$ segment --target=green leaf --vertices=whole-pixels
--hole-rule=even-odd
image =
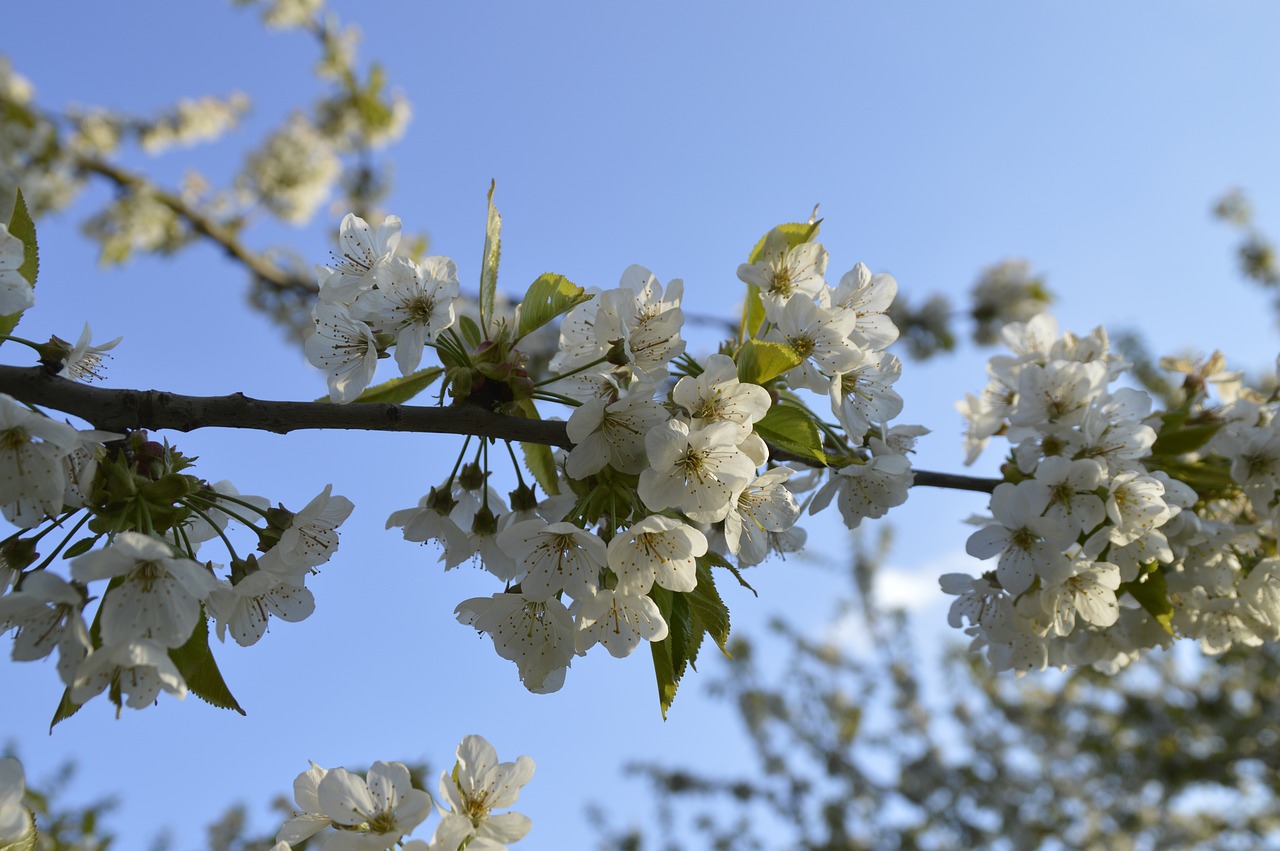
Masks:
[[[443,369],[439,367],[429,367],[414,372],[408,375],[394,378],[375,386],[366,388],[353,402],[358,403],[378,403],[401,404],[406,403],[430,387],[439,376],[443,374]],[[317,401],[329,401],[327,396]]]
[[[718,553],[709,550],[705,555],[697,558],[697,562],[700,566],[704,563],[711,567],[718,567],[728,570],[735,578],[742,587],[752,592],[754,596],[759,597],[758,593],[743,577],[738,567],[734,565]]]
[[[740,382],[763,385],[800,364],[803,360],[790,345],[782,343],[747,340],[737,353],[738,378]]]
[[[732,658],[726,649],[730,631],[730,612],[717,591],[711,569],[714,561],[703,556],[696,559],[697,585],[693,591],[683,595],[687,600],[694,627],[700,640],[702,633],[709,634],[726,657]]]
[[[24,246],[24,259],[17,272],[34,288],[39,270],[39,261],[35,227],[20,189],[17,191],[13,213],[8,228],[11,235],[21,240]],[[0,316],[0,337],[9,335],[17,326],[22,316],[21,312]]]
[[[468,316],[463,315],[458,318],[459,330],[464,342],[473,350],[477,348],[483,340],[479,325],[472,319]]]
[[[671,634],[669,630],[668,637],[658,642],[650,642],[651,654],[653,660],[662,717],[666,719],[668,711],[674,700],[680,678],[676,671],[676,665]],[[672,592],[655,584],[648,595],[653,599],[664,619],[669,621],[673,598]]]
[[[1164,629],[1169,635],[1173,636],[1172,619],[1173,608],[1168,596],[1166,580],[1163,572],[1157,569],[1140,576],[1136,580],[1120,584],[1118,591],[1122,593],[1126,592],[1142,606]]]
[[[235,711],[242,715],[246,714],[234,698],[224,680],[209,647],[208,638],[208,621],[201,617],[192,635],[183,646],[169,650],[169,655],[185,680],[191,693],[214,706]]]
[[[521,338],[582,303],[591,300],[594,296],[585,292],[584,288],[575,285],[562,275],[544,272],[530,285],[519,308],[517,339]]]
[[[493,204],[492,198],[496,187],[496,181],[492,181],[488,196],[488,204],[483,257],[482,262],[479,295],[480,319],[480,327],[485,339],[487,339],[494,309],[499,261],[501,252],[500,241],[501,217]]]
[[[521,447],[524,454],[526,467],[547,494],[553,496],[559,494],[558,480],[552,448],[543,444],[522,443]]]
[[[779,250],[785,250],[810,241],[817,235],[822,219],[811,223],[788,223],[777,226],[760,239],[750,253],[748,263],[753,264],[760,262],[767,254]]]
[[[1185,425],[1185,420],[1181,420],[1171,427],[1170,418],[1166,418],[1156,440],[1151,449],[1151,455],[1168,456],[1177,456],[1196,451],[1202,447],[1226,424],[1222,421]]]
[[[73,716],[81,708],[82,704],[75,703],[71,700],[70,693],[70,688],[65,688],[58,706],[50,723],[50,732],[52,733],[53,728],[59,723]]]
[[[823,451],[820,433],[811,415],[804,409],[788,405],[774,405],[755,426],[754,430],[768,443],[791,454],[826,465],[826,457]]]
[[[95,535],[80,540],[73,544],[64,551],[61,556],[62,559],[69,559],[82,555],[90,550],[98,540],[100,536]]]
[[[758,286],[751,283],[748,287],[748,293],[744,304],[741,333],[742,337],[751,338],[757,337],[766,317],[761,292]]]

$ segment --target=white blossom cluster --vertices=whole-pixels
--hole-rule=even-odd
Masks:
[[[512,388],[571,407],[566,429],[574,447],[558,458],[552,494],[540,500],[523,481],[507,501],[489,483],[488,455],[456,468],[447,481],[387,521],[409,541],[438,543],[446,570],[472,560],[504,584],[504,591],[460,603],[458,619],[491,636],[499,656],[515,662],[525,686],[537,693],[558,690],[573,658],[600,643],[612,656],[628,656],[643,642],[663,641],[670,628],[658,602],[664,595],[695,593],[701,564],[756,565],[771,552],[795,550],[804,534],[793,527],[802,509],[794,493],[816,486],[820,478],[778,463],[757,428],[776,405],[770,389],[739,379],[739,363],[722,353],[698,362],[685,355],[681,281],[662,285],[648,269],[632,265],[613,290],[593,290],[565,315],[546,379],[532,384],[519,353],[466,375],[450,367],[455,398],[466,399],[473,380]],[[906,455],[923,428],[886,428],[903,403],[892,387],[900,372],[899,360],[883,351],[898,334],[885,314],[897,284],[859,264],[832,289],[823,280],[827,252],[813,242],[793,246],[773,234],[763,260],[738,270],[744,281],[758,287],[764,314],[756,339],[787,353],[790,365],[768,380],[786,404],[807,411],[799,393],[818,393],[844,431],[831,475],[812,503],[818,509],[836,497],[850,526],[904,501],[913,476]],[[459,341],[454,326],[459,287],[453,262],[435,257],[420,265],[396,255],[400,222],[391,216],[377,230],[349,215],[342,224],[337,264],[317,267],[322,299],[314,312],[318,332],[305,344],[309,360],[327,372],[331,400],[349,403],[371,383],[378,358],[392,345],[404,376],[419,366],[423,345]],[[507,345],[498,327],[495,338],[474,347],[475,362]]]
[[[314,764],[295,778],[293,788],[297,808],[278,832],[271,851],[289,851],[300,842],[317,851],[388,851],[396,846],[407,851],[504,851],[527,834],[533,824],[527,816],[516,812],[493,813],[515,804],[523,787],[531,780],[536,764],[526,755],[513,762],[499,762],[495,748],[480,735],[467,735],[458,746],[453,771],[442,772],[439,783],[440,798],[434,802],[429,792],[414,787],[409,768],[402,762],[374,762],[364,777],[342,768],[326,769]],[[28,804],[24,769],[18,758],[0,758],[0,849],[33,848],[38,828],[33,810]],[[433,806],[440,817],[430,841],[406,838],[431,816]]]
[[[1280,561],[1265,557],[1265,541],[1274,541],[1280,466],[1280,438],[1274,430],[1274,403],[1240,387],[1239,376],[1224,373],[1221,355],[1200,367],[1166,361],[1166,366],[1188,373],[1183,408],[1152,415],[1153,400],[1145,391],[1115,385],[1130,365],[1110,350],[1104,328],[1085,336],[1060,335],[1053,319],[1041,314],[1027,323],[1008,326],[1003,335],[1014,355],[991,358],[988,385],[981,397],[969,396],[959,407],[968,421],[967,460],[973,461],[993,435],[1002,434],[1013,444],[1005,481],[991,494],[990,515],[968,541],[969,554],[996,561],[994,571],[976,579],[958,573],[941,577],[943,590],[957,596],[949,615],[953,626],[966,628],[997,669],[1031,670],[1048,666],[1091,665],[1110,672],[1125,665],[1145,648],[1167,644],[1174,636],[1200,639],[1205,652],[1220,653],[1236,644],[1251,646],[1280,637]],[[1216,382],[1221,405],[1211,404],[1205,387]]]
[[[13,69],[8,59],[0,55],[0,197],[7,200],[14,197],[19,181],[26,202],[34,210],[55,209],[67,205],[81,184],[69,162],[58,153],[56,126],[34,106],[34,88],[28,80]]]
[[[267,138],[258,150],[249,155],[240,179],[241,187],[249,191],[277,217],[292,224],[301,224],[309,220],[316,210],[328,197],[342,170],[342,165],[329,140],[325,138],[307,117],[299,113]]]
[[[188,687],[171,654],[184,647],[212,616],[221,639],[229,629],[236,643],[248,646],[260,640],[271,616],[295,623],[314,611],[314,600],[304,581],[337,550],[337,526],[349,516],[353,505],[327,488],[296,515],[282,508],[268,509],[267,499],[241,496],[228,481],[212,485],[182,471],[190,462],[170,447],[147,441],[141,432],[130,436],[73,428],[0,393],[0,513],[19,530],[0,542],[0,633],[12,632],[14,661],[45,659],[57,651],[57,670],[72,705],[80,705],[110,688],[113,700],[139,709],[153,702],[161,690],[183,697]],[[34,302],[32,286],[18,272],[24,244],[0,224],[0,311],[21,312]],[[231,560],[228,577],[219,577],[220,565],[196,559],[200,544],[220,536],[233,518],[257,533],[262,556]],[[97,377],[102,356],[120,340],[93,346],[88,325],[75,346],[55,338],[37,350],[55,350],[63,376],[86,380]],[[66,536],[43,561],[36,550],[48,535],[61,529]],[[70,576],[60,576],[49,567],[65,547]],[[244,512],[257,513],[266,521],[261,530],[244,519]],[[92,630],[86,624],[86,609],[96,602]],[[87,535],[67,547],[85,525]]]
[[[454,303],[461,291],[454,262],[446,257],[428,257],[419,263],[395,253],[401,237],[401,221],[392,215],[375,231],[362,219],[349,213],[340,224],[339,251],[332,266],[315,266],[320,298],[312,313],[317,329],[304,345],[308,361],[327,373],[330,399],[337,404],[354,401],[372,380],[380,354],[394,344],[396,362],[405,376],[417,369],[425,348],[455,321]]]

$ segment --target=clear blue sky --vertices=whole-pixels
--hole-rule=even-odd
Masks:
[[[1028,257],[1061,298],[1055,313],[1066,329],[1141,327],[1157,352],[1226,350],[1234,366],[1265,368],[1274,361],[1274,317],[1266,297],[1235,280],[1229,232],[1209,220],[1210,203],[1231,185],[1250,191],[1265,229],[1280,234],[1275,45],[1280,9],[1270,4],[1118,4],[432,3],[337,3],[338,12],[364,29],[362,56],[381,60],[416,111],[405,139],[389,150],[399,183],[386,205],[458,262],[464,282],[477,279],[487,186],[495,177],[505,225],[501,285],[517,293],[542,271],[558,271],[581,285],[612,286],[631,262],[685,282],[687,311],[724,314],[742,295],[734,271],[756,239],[778,221],[801,219],[820,201],[833,277],[861,262],[894,275],[914,301],[939,290],[959,301],[982,267],[1005,257]],[[597,652],[575,663],[560,694],[529,696],[488,642],[452,621],[459,600],[494,589],[474,571],[440,572],[432,554],[381,531],[387,513],[416,503],[456,450],[449,440],[405,435],[196,433],[171,439],[202,462],[200,472],[298,507],[328,483],[357,503],[338,556],[314,582],[318,613],[301,625],[278,624],[258,647],[215,650],[248,718],[172,700],[115,721],[103,700],[46,736],[58,690],[52,665],[4,665],[0,740],[13,739],[35,779],[69,756],[82,763],[78,795],[121,794],[123,847],[136,847],[167,826],[183,849],[200,846],[203,826],[231,801],[266,802],[313,759],[326,766],[423,757],[441,768],[462,736],[477,731],[493,740],[503,758],[530,753],[539,767],[518,808],[535,821],[525,850],[587,846],[583,802],[596,799],[622,821],[646,822],[652,811],[618,767],[633,758],[740,767],[745,757],[728,708],[707,700],[697,675],[688,680],[668,722],[660,721],[646,652],[620,662]],[[245,128],[221,146],[173,152],[146,166],[174,185],[189,163],[224,178],[261,134],[320,91],[307,71],[315,53],[301,35],[265,32],[249,13],[212,1],[26,5],[8,17],[0,45],[47,106],[101,105],[144,114],[189,95],[249,92],[256,107]],[[25,336],[74,335],[87,318],[103,338],[123,334],[108,385],[299,399],[321,396],[325,382],[263,317],[244,307],[244,276],[209,247],[101,273],[72,212],[40,223],[43,265],[37,306],[20,327]],[[983,386],[983,355],[968,350],[955,359],[904,371],[902,422],[931,426],[917,466],[959,472],[961,455],[955,400]],[[962,569],[963,517],[985,507],[978,496],[920,491],[895,515],[900,543],[891,560],[928,595],[943,564]],[[793,560],[752,571],[761,599],[726,588],[736,625],[749,629],[777,611],[819,626],[829,617],[830,577]],[[269,229],[253,239],[286,241],[318,263],[337,214],[304,230]],[[847,549],[834,516],[808,520],[815,556],[838,560]]]

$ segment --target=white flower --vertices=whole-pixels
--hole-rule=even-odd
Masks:
[[[776,325],[766,336],[767,340],[787,344],[803,362],[788,373],[789,379],[794,386],[804,387],[815,392],[826,392],[827,382],[807,361],[812,360],[829,374],[840,374],[852,370],[861,361],[861,352],[849,341],[848,336],[854,323],[854,316],[846,312],[838,313],[822,307],[807,299],[791,299],[781,311],[775,321]]]
[[[341,222],[339,236],[339,254],[335,256],[336,264],[332,267],[319,266],[315,269],[320,285],[320,298],[325,301],[350,304],[362,293],[384,280],[382,272],[394,255],[400,241],[402,224],[397,216],[387,216],[375,233],[364,218],[348,213]]]
[[[266,568],[260,568],[234,585],[222,583],[210,594],[209,607],[217,622],[216,630],[220,640],[224,640],[228,627],[236,643],[242,646],[250,646],[260,640],[266,629],[269,616],[273,614],[285,622],[299,622],[314,613],[315,601],[310,590]],[[260,561],[269,561],[269,553]]]
[[[772,404],[769,392],[759,385],[739,382],[737,366],[727,355],[715,354],[707,358],[703,371],[698,377],[684,376],[676,384],[672,392],[672,400],[687,412],[695,428],[723,421],[734,422],[749,427],[763,418]]]
[[[760,260],[753,264],[740,264],[736,274],[743,282],[759,288],[768,318],[775,322],[778,311],[798,293],[813,299],[825,290],[824,276],[828,260],[827,252],[820,243],[808,242],[789,247],[786,235],[776,227],[765,238],[765,247]]]
[[[519,566],[519,571],[526,574],[520,583],[521,591],[530,599],[539,601],[548,599],[562,591],[576,599],[591,594],[599,586],[600,574],[606,563],[606,545],[598,536],[567,522],[549,523],[536,519],[514,524],[498,534],[497,543]]]
[[[276,836],[277,842],[300,843],[329,826],[333,821],[322,811],[318,791],[319,784],[328,771],[311,761],[311,768],[297,776],[293,784],[295,802],[300,808],[282,827]]]
[[[889,509],[905,502],[914,477],[909,460],[904,455],[887,454],[873,457],[863,464],[850,464],[833,472],[830,479],[815,496],[809,510],[813,514],[825,508],[835,495],[839,494],[838,507],[848,528],[856,528],[864,518],[876,519],[885,515]]]
[[[345,404],[357,398],[369,384],[376,370],[378,355],[376,342],[372,329],[365,323],[352,318],[345,307],[322,301],[316,304],[312,314],[317,328],[304,344],[304,352],[309,363],[326,372],[330,398],[334,403]]]
[[[735,495],[755,477],[756,465],[737,447],[747,435],[745,428],[732,422],[718,422],[690,434],[689,425],[677,420],[672,420],[650,430],[646,436],[646,448],[651,466],[640,473],[638,492],[647,507],[655,512],[673,506],[698,523],[722,520],[729,511]]]
[[[517,801],[520,789],[530,781],[535,768],[534,760],[523,755],[514,762],[499,763],[495,748],[479,735],[468,735],[457,748],[457,760],[453,773],[443,772],[440,781],[440,799],[449,802],[451,812],[436,804],[443,820],[437,827],[429,848],[433,851],[457,851],[464,844],[472,851],[504,851],[507,843],[516,842],[528,833],[532,823],[526,816],[517,813],[491,814],[494,809],[509,807]]]
[[[966,543],[966,551],[975,558],[984,559],[1000,555],[996,574],[1001,586],[1015,596],[1029,589],[1038,576],[1051,583],[1063,581],[1070,573],[1070,564],[1061,550],[1072,541],[1072,528],[1041,516],[1044,507],[1043,500],[1033,481],[1018,485],[1003,482],[994,489],[990,504],[995,520],[973,533]]]
[[[1115,593],[1121,582],[1119,567],[1113,564],[1083,560],[1074,564],[1070,575],[1059,584],[1045,584],[1039,593],[1043,612],[1052,618],[1052,629],[1055,635],[1068,636],[1074,628],[1077,613],[1087,622],[1097,627],[1109,627],[1119,619],[1119,607]]]
[[[164,647],[151,640],[144,639],[113,646],[105,646],[91,653],[77,669],[75,680],[71,688],[70,699],[77,704],[82,704],[103,691],[114,682],[128,698],[125,703],[132,708],[140,709],[154,702],[161,689],[181,699],[188,693],[186,684]]]
[[[30,410],[6,395],[0,393],[0,508],[9,521],[23,528],[29,528],[62,511],[66,481],[63,458],[77,446],[79,440],[76,430],[72,427]]]
[[[655,602],[648,596],[626,593],[617,589],[602,589],[593,596],[577,601],[578,632],[576,646],[581,653],[597,642],[602,643],[613,657],[622,658],[631,654],[641,641],[662,641],[668,635],[668,626]]]
[[[271,552],[276,553],[286,569],[300,576],[310,570],[328,561],[336,550],[339,542],[337,527],[349,517],[355,506],[345,497],[332,495],[332,484],[329,484],[300,511],[292,517],[288,526]]]
[[[1106,505],[1107,514],[1114,525],[1110,531],[1110,542],[1120,545],[1131,543],[1152,530],[1161,526],[1179,510],[1171,506],[1163,499],[1165,487],[1157,478],[1132,471],[1118,474],[1111,480]]]
[[[28,573],[19,590],[0,598],[0,631],[16,627],[12,655],[14,661],[30,661],[47,657],[56,646],[59,650],[58,672],[64,683],[71,684],[76,669],[91,648],[88,631],[81,616],[84,600],[81,592],[61,578],[44,570]]]
[[[873,275],[864,264],[860,263],[842,277],[831,297],[831,308],[836,311],[848,311],[856,317],[850,337],[857,346],[874,351],[883,350],[898,338],[899,332],[887,313],[898,291],[897,281],[890,275],[881,273]]]
[[[105,442],[123,439],[123,435],[114,433],[94,430],[80,430],[76,432],[77,440],[76,445],[63,459],[65,479],[65,488],[62,500],[64,508],[78,508],[87,506],[98,467],[99,462],[106,454]]]
[[[607,399],[588,399],[572,413],[566,425],[568,435],[575,445],[566,458],[565,471],[572,479],[579,480],[598,472],[608,465],[619,471],[632,474],[641,472],[649,463],[645,455],[645,436],[650,429],[670,419],[664,408],[643,393],[634,393],[611,404]]]
[[[106,549],[88,553],[75,559],[71,566],[73,578],[82,583],[122,576],[123,581],[106,592],[100,610],[102,642],[106,645],[121,645],[136,639],[148,638],[166,647],[179,647],[187,641],[201,615],[201,604],[216,587],[216,580],[204,566],[185,558],[175,558],[169,543],[134,532],[121,532]]]
[[[1037,505],[1045,503],[1044,517],[1072,530],[1076,536],[1090,532],[1107,517],[1102,500],[1093,492],[1102,484],[1103,469],[1097,461],[1085,458],[1070,460],[1061,456],[1051,456],[1041,461],[1035,472],[1036,494],[1034,501]]]
[[[498,655],[517,664],[521,680],[530,691],[543,694],[556,691],[563,685],[565,672],[574,654],[574,624],[566,607],[554,598],[544,601],[533,601],[521,594],[499,593],[489,597],[464,600],[455,610],[459,621],[491,636]]]
[[[376,288],[363,293],[354,302],[352,312],[355,317],[365,321],[380,331],[392,334],[396,337],[395,358],[402,374],[409,375],[419,365],[426,342],[433,341],[455,321],[454,302],[461,292],[455,263],[447,257],[432,256],[425,259],[420,265],[407,258],[395,257],[389,260]]]
[[[788,467],[776,467],[758,477],[742,491],[725,519],[724,533],[728,549],[737,555],[740,565],[752,565],[760,563],[769,553],[771,536],[791,529],[799,516],[800,508],[791,492],[783,485],[795,472]]]
[[[895,355],[884,353],[860,353],[861,361],[848,371],[832,376],[829,395],[832,410],[852,439],[857,440],[874,426],[882,426],[902,411],[903,399],[892,387],[901,375],[901,362]]]
[[[109,357],[105,353],[120,344],[122,336],[97,346],[91,344],[91,328],[87,321],[76,344],[69,347],[69,352],[62,362],[62,367],[57,375],[83,381],[99,380],[103,378],[101,370],[102,359]],[[65,346],[69,345],[55,337],[54,341]]]
[[[618,590],[627,594],[644,595],[656,584],[671,591],[692,592],[696,586],[696,558],[705,554],[708,547],[705,535],[696,529],[675,519],[659,515],[650,515],[615,536],[608,544],[608,565],[618,576]]]
[[[24,243],[10,233],[7,225],[0,222],[0,317],[20,313],[34,305],[34,291],[32,286],[18,271],[24,261]]]
[[[408,767],[399,762],[389,763],[377,761],[371,767],[365,780],[341,767],[326,772],[318,781],[316,795],[321,813],[340,829],[336,833],[325,838],[324,848],[328,851],[386,851],[429,816],[432,800],[427,792],[413,788]]]
[[[36,832],[33,814],[23,803],[25,792],[25,781],[23,768],[19,760],[13,757],[0,758],[0,848],[19,848],[18,843],[32,839]]]

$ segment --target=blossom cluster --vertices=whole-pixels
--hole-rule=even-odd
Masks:
[[[229,631],[237,644],[250,645],[261,639],[271,616],[294,623],[311,615],[315,605],[305,579],[330,558],[338,544],[336,528],[353,510],[350,502],[326,489],[297,514],[259,497],[242,496],[229,482],[210,483],[188,472],[192,462],[171,446],[151,441],[143,431],[128,435],[77,429],[0,393],[0,513],[19,530],[0,541],[0,633],[13,632],[13,660],[30,661],[57,655],[57,672],[67,690],[63,707],[76,707],[109,689],[112,702],[142,709],[163,690],[182,698],[188,689],[182,668],[206,666],[199,649],[207,643],[207,619],[213,618],[220,639]],[[31,344],[54,371],[77,380],[97,378],[102,356],[120,340],[94,347],[88,326],[74,346],[55,337],[45,344]],[[32,283],[19,273],[25,245],[0,224],[0,311],[12,300],[22,312],[34,302]],[[237,556],[224,530],[233,519],[255,534],[261,555]],[[202,544],[215,538],[225,541],[232,560],[224,567],[198,556]],[[69,576],[60,576],[50,568],[58,554],[69,560]],[[42,558],[46,536],[60,530],[66,535]],[[235,706],[230,694],[202,695]],[[256,513],[263,522],[260,528],[244,516]],[[85,611],[96,606],[90,629]]]
[[[667,639],[672,599],[685,594],[722,609],[710,567],[745,568],[802,545],[799,495],[809,490],[812,511],[836,500],[851,527],[904,501],[912,478],[908,456],[921,427],[887,427],[903,406],[894,389],[901,363],[884,350],[898,335],[885,313],[897,289],[893,279],[858,265],[831,288],[824,279],[828,255],[818,243],[776,229],[739,273],[760,313],[757,324],[701,362],[685,353],[682,281],[662,282],[641,265],[625,269],[617,288],[584,290],[542,276],[512,319],[461,316],[456,266],[441,256],[418,263],[397,254],[400,220],[390,216],[377,228],[350,214],[342,222],[335,264],[316,267],[321,299],[314,311],[316,330],[305,345],[309,361],[326,372],[332,402],[351,402],[371,385],[378,361],[393,346],[402,377],[416,375],[426,345],[436,349],[454,403],[481,404],[500,412],[538,418],[535,402],[567,407],[566,431],[573,447],[540,463],[527,458],[543,497],[521,475],[509,501],[490,483],[489,441],[481,440],[473,461],[460,455],[451,475],[412,507],[393,513],[386,523],[410,541],[438,543],[446,570],[472,560],[505,585],[498,593],[461,602],[458,619],[491,637],[499,656],[515,662],[524,685],[537,693],[560,689],[572,659],[600,643],[613,656],[627,656],[642,643]],[[564,318],[544,375],[533,373],[518,344],[551,316],[536,313],[543,298]],[[807,407],[816,393],[839,425],[827,425]],[[783,464],[770,440],[804,454]]]
[[[535,767],[533,759],[523,755],[513,762],[499,762],[495,748],[480,735],[467,735],[458,746],[453,770],[441,773],[438,799],[415,787],[409,767],[400,762],[374,762],[363,777],[344,768],[325,769],[315,764],[297,776],[292,787],[297,808],[277,832],[272,851],[289,851],[300,842],[320,851],[388,851],[395,846],[410,851],[506,851],[508,843],[518,842],[533,826],[528,816],[514,812],[494,813],[515,804],[523,787],[531,780]],[[28,801],[24,769],[18,758],[0,758],[0,849],[34,848],[38,833],[37,819]],[[431,816],[433,807],[440,817],[430,841],[405,839]]]
[[[1144,648],[1167,645],[1174,636],[1199,639],[1206,652],[1221,653],[1235,644],[1251,646],[1280,637],[1280,562],[1266,555],[1275,538],[1280,442],[1274,427],[1274,401],[1242,386],[1239,375],[1226,373],[1220,354],[1201,365],[1166,360],[1164,366],[1186,374],[1179,406],[1153,414],[1153,398],[1143,390],[1116,385],[1130,365],[1112,350],[1102,327],[1083,337],[1059,333],[1055,321],[1043,314],[1027,322],[1008,326],[1003,335],[1013,354],[991,358],[988,385],[981,397],[970,396],[959,406],[967,421],[967,461],[975,460],[991,437],[1001,433],[1012,445],[1004,480],[992,493],[990,516],[968,540],[968,553],[995,561],[994,570],[976,579],[956,573],[942,577],[943,591],[957,596],[951,610],[951,625],[963,626],[997,669],[1024,670],[1087,664],[1110,672],[1134,660]],[[1208,395],[1216,385],[1217,403]]]

